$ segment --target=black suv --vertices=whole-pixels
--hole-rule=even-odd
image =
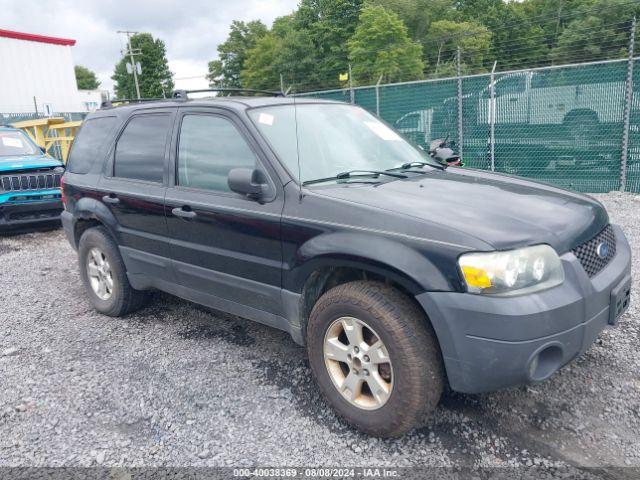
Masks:
[[[630,301],[630,248],[620,228],[610,224],[604,206],[589,197],[515,177],[453,167],[445,169],[374,116],[355,105],[299,98],[231,97],[199,99],[182,99],[105,108],[88,116],[72,148],[63,183],[65,206],[62,219],[68,240],[78,250],[80,271],[90,300],[98,311],[111,316],[124,315],[143,305],[148,290],[156,289],[289,332],[295,341],[307,347],[310,364],[323,394],[342,417],[366,432],[380,436],[396,436],[417,425],[435,407],[445,386],[460,392],[479,392],[544,380],[589,347],[602,329],[615,323]]]

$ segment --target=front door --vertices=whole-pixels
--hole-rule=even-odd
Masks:
[[[269,173],[250,135],[239,120],[221,110],[203,108],[181,109],[178,119],[172,171],[173,178],[165,199],[165,208],[175,273],[187,296],[202,303],[255,319],[261,311],[281,317],[282,313],[280,295],[282,263],[280,237],[280,222],[283,205],[282,186],[271,180],[277,178]],[[229,190],[227,183],[228,172],[234,168],[260,168],[269,178],[272,197],[261,203]]]
[[[164,198],[168,175],[168,152],[176,109],[156,109],[133,115],[128,121],[120,133],[110,155],[110,160],[99,183],[99,200],[110,210],[116,220],[114,227],[119,237],[119,245],[129,275],[143,275],[151,279],[172,280],[169,242],[167,238],[167,228],[164,213]]]

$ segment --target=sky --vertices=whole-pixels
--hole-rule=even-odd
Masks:
[[[205,77],[208,61],[217,58],[217,45],[225,40],[232,20],[261,20],[269,26],[276,17],[291,13],[296,7],[299,0],[104,0],[46,0],[0,0],[0,28],[9,30],[74,39],[78,42],[71,48],[75,64],[86,66],[97,74],[102,87],[112,91],[113,83],[110,77],[125,45],[125,37],[117,33],[118,29],[147,32],[164,41],[167,48],[167,55],[177,88],[191,89],[208,87]]]

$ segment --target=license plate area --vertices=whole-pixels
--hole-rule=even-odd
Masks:
[[[631,277],[627,277],[617,285],[611,292],[610,302],[609,325],[615,325],[622,314],[628,309],[630,303]]]

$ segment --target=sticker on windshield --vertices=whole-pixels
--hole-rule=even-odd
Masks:
[[[391,129],[385,125],[379,122],[369,121],[364,121],[365,125],[374,133],[383,140],[388,141],[397,141],[401,140],[400,136],[395,132]]]
[[[3,136],[1,136],[3,145],[7,147],[18,148],[24,148],[24,145],[21,139],[13,137]]]
[[[274,121],[274,116],[270,114],[264,113],[260,113],[258,118],[258,122],[262,124],[272,126]]]

